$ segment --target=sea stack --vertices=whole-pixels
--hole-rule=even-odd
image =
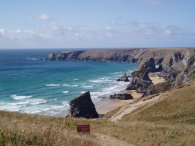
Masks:
[[[98,118],[99,116],[93,103],[91,99],[90,93],[89,91],[85,93],[80,95],[80,96],[70,101],[70,114],[72,117],[76,117],[80,118],[78,117],[89,118]]]
[[[128,82],[129,80],[127,74],[126,76],[126,72],[125,75],[120,77],[120,78],[117,79],[117,81],[121,81]]]

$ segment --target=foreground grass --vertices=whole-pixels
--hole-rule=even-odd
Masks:
[[[89,121],[84,121],[77,119],[69,119],[65,120],[64,118],[56,118],[50,117],[36,116],[23,114],[4,112],[0,112],[0,145],[43,145],[47,146],[54,145],[62,146],[60,145],[69,146],[94,146],[99,145],[93,141],[87,140],[86,136],[75,135],[76,131],[75,125],[78,123],[84,123],[88,122],[89,124]]]
[[[39,116],[5,112],[0,112],[0,145],[37,145],[76,146],[95,146],[100,144],[92,139],[94,139],[94,133],[98,133],[108,135],[135,145],[146,146],[165,146],[163,145],[172,146],[195,146],[195,89],[194,82],[192,85],[172,91],[166,95],[165,99],[153,105],[140,108],[132,113],[123,118],[120,122],[114,123],[108,122],[108,118],[117,111],[116,110],[109,113],[105,119],[92,120],[64,118],[59,118]],[[81,136],[76,133],[76,124],[91,124],[91,135]]]

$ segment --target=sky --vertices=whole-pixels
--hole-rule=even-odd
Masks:
[[[0,0],[0,49],[19,48],[135,48],[142,47],[146,48],[151,47],[195,47],[195,0]]]

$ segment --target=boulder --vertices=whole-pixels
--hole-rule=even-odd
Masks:
[[[126,100],[133,99],[133,96],[130,94],[125,93],[121,94],[117,94],[111,95],[108,97],[111,99],[115,99]]]
[[[72,100],[71,100],[69,104],[70,104],[70,114],[72,117],[76,117],[91,118],[98,118],[99,116],[93,103],[91,99],[90,93],[89,91],[87,92]]]
[[[129,80],[127,75],[125,73],[125,75],[117,79],[117,81],[121,81],[128,82]]]

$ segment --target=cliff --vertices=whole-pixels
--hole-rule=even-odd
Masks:
[[[195,49],[182,48],[158,49],[148,49],[139,48],[135,49],[123,49],[101,50],[96,50],[74,51],[64,51],[56,53],[49,54],[47,58],[49,60],[57,60],[70,61],[74,60],[83,61],[95,61],[116,62],[139,63],[140,65],[137,71],[142,72],[158,72],[158,76],[162,76],[167,80],[166,85],[162,85],[165,86],[176,87],[185,85],[189,83],[191,75],[195,73]],[[150,89],[150,93],[154,93],[155,92],[151,90],[151,86],[147,86],[147,89],[142,89],[148,93],[149,93],[148,89]],[[142,86],[139,86],[139,89],[141,89]],[[143,82],[146,82],[143,80],[142,78]],[[135,77],[138,78],[139,80],[139,77]]]
[[[171,66],[175,64],[173,63],[178,63],[179,61],[184,60],[183,64],[188,65],[184,63],[184,62],[190,58],[195,55],[195,50],[193,49],[146,49],[139,48],[135,49],[123,49],[103,50],[95,50],[75,51],[64,51],[56,53],[52,53],[48,55],[47,59],[50,60],[72,60],[89,61],[87,60],[96,61],[101,61],[122,62],[128,62],[144,64],[149,58],[154,58],[155,62],[157,65],[162,64],[165,66]]]

